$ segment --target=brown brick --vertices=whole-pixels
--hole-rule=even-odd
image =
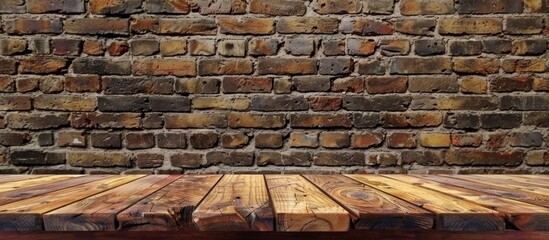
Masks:
[[[69,164],[74,167],[127,167],[131,166],[130,155],[126,153],[97,152],[69,152],[67,155],[67,159]]]
[[[206,155],[207,166],[213,165],[222,164],[229,166],[252,166],[254,158],[254,152],[249,152],[235,151],[231,152],[221,151],[210,151]]]
[[[325,148],[338,149],[349,147],[350,143],[350,137],[348,133],[342,132],[322,132],[320,135],[320,145]]]
[[[221,33],[228,34],[233,34],[244,35],[249,34],[258,35],[273,34],[275,31],[275,24],[274,19],[270,18],[252,18],[248,17],[244,18],[217,18]]]
[[[215,55],[217,49],[215,40],[213,39],[190,39],[189,42],[189,51],[191,55],[196,56],[210,56]]]
[[[480,125],[480,116],[475,114],[459,113],[447,113],[444,122],[444,127],[446,128],[463,129],[479,129]]]
[[[282,134],[273,132],[263,132],[261,133],[257,133],[255,136],[255,147],[264,149],[266,148],[270,149],[274,149],[281,148],[283,145],[283,138]]]
[[[0,145],[3,146],[21,146],[25,145],[31,141],[32,137],[29,133],[13,132],[1,132],[0,135]]]
[[[477,76],[472,76],[470,77],[466,77],[461,79],[460,84],[460,88],[462,93],[467,93],[482,94],[487,92],[488,86],[487,88],[487,83],[488,83],[485,78]]]
[[[91,13],[96,14],[105,14],[109,15],[118,14],[129,14],[141,12],[141,7],[143,0],[119,0],[115,1],[107,0],[90,0],[89,3],[89,8]]]
[[[430,36],[434,36],[434,31],[436,27],[436,19],[422,18],[415,19],[409,18],[402,18],[396,20],[395,25],[395,30],[401,33],[413,35]]]
[[[90,137],[91,141],[91,145],[96,148],[100,148],[119,149],[122,147],[122,139],[121,134],[117,133],[92,133]]]
[[[198,64],[198,69],[199,75],[203,76],[222,75],[230,75],[251,74],[253,71],[253,62],[249,59],[201,59]]]
[[[358,77],[348,77],[346,78],[339,78],[333,81],[331,88],[332,93],[333,92],[349,92],[360,93],[364,92],[364,82],[362,78]]]
[[[548,43],[546,39],[541,39],[537,40],[533,39],[528,39],[526,40],[517,40],[513,41],[512,46],[512,54],[514,55],[525,56],[534,56],[544,54],[546,51]]]
[[[536,58],[538,59],[504,59],[501,66],[504,71],[508,73],[519,72],[517,73],[528,72],[541,73],[545,71],[547,68],[546,69],[546,64],[544,59]]]
[[[290,34],[302,33],[303,34],[330,34],[337,33],[339,25],[339,20],[336,18],[305,17],[289,17],[278,20],[277,25],[277,30],[279,33]]]
[[[414,77],[408,77],[408,88],[410,92],[429,93],[441,92],[442,93],[455,93],[459,91],[459,86],[458,81],[456,77]]]
[[[73,34],[98,35],[109,35],[113,34],[118,35],[127,35],[129,32],[129,22],[127,19],[107,18],[71,18],[65,21],[65,32]]]
[[[403,15],[428,15],[447,14],[451,14],[455,12],[454,5],[454,0],[402,0],[400,4],[400,10]]]
[[[250,12],[254,13],[279,16],[299,15],[303,15],[306,13],[307,9],[303,1],[297,0],[250,0]]]
[[[375,132],[357,132],[352,134],[351,145],[352,148],[361,149],[376,147],[382,144],[384,140],[384,135],[383,133]]]
[[[134,61],[132,68],[134,75],[162,76],[168,75],[183,76],[196,76],[196,64],[195,60],[179,59],[142,59]]]
[[[259,166],[273,165],[278,166],[302,166],[306,167],[311,166],[313,159],[312,154],[307,152],[297,151],[273,152],[265,152],[263,151],[258,154],[256,158],[257,164]]]
[[[125,140],[126,148],[131,149],[145,149],[154,147],[155,143],[154,133],[127,133],[125,136]]]
[[[328,152],[316,152],[314,155],[314,164],[320,166],[365,166],[365,154],[362,152],[347,151],[343,152],[335,152],[332,151]]]
[[[47,18],[31,19],[18,18],[19,19],[5,20],[4,30],[9,34],[18,34],[22,35],[27,34],[58,34],[63,32],[63,24],[60,18],[46,19]]]
[[[392,35],[394,32],[394,26],[389,22],[384,21],[380,21],[364,18],[343,18],[341,24],[340,28],[339,28],[342,33],[348,34],[352,34],[364,36],[387,35]]]
[[[273,82],[272,78],[256,77],[224,77],[222,84],[223,92],[226,93],[267,93],[272,91],[273,86]]]
[[[406,39],[382,39],[380,42],[380,46],[381,54],[385,56],[392,56],[407,55],[410,51],[410,41]]]
[[[156,16],[132,16],[130,19],[130,24],[131,32],[134,33],[141,33],[154,32],[158,32],[159,28],[159,18]]]
[[[301,92],[320,92],[329,91],[331,82],[331,78],[330,77],[322,76],[297,76],[292,78],[293,87],[298,91]]]
[[[19,54],[25,52],[27,45],[26,41],[21,39],[0,39],[0,55],[12,55]]]
[[[66,160],[66,156],[64,153],[50,152],[46,152],[35,150],[12,150],[8,157],[13,165],[31,166],[34,165],[51,165],[64,164]]]
[[[85,133],[80,131],[62,131],[64,132],[59,132],[57,135],[57,146],[62,147],[86,147],[87,145],[87,138]]]
[[[345,128],[350,128],[352,125],[352,119],[350,115],[344,114],[317,114],[304,113],[300,114],[290,114],[290,123],[291,127],[298,128],[332,128],[336,127]]]
[[[293,86],[292,79],[289,77],[283,77],[279,78],[276,78],[275,77],[273,87],[275,95],[276,94],[292,93]]]
[[[53,54],[55,55],[66,56],[79,56],[82,50],[82,41],[79,39],[53,39],[52,42],[51,46],[53,50]]]
[[[188,169],[197,168],[201,167],[203,164],[203,160],[204,156],[202,153],[186,152],[181,152],[183,153],[178,153],[171,156],[170,158],[171,166],[175,167],[188,168]]]
[[[163,34],[193,35],[215,35],[217,31],[217,25],[213,19],[203,18],[187,18],[185,19],[160,19],[158,26],[158,33]]]
[[[403,111],[407,110],[411,100],[409,96],[388,95],[380,96],[355,96],[349,95],[343,97],[343,109],[351,111]]]
[[[438,166],[443,164],[444,160],[444,151],[405,151],[401,152],[402,164],[411,164],[416,163],[423,166]]]
[[[394,0],[364,0],[363,3],[363,8],[362,12],[364,13],[379,14],[389,14],[393,13],[394,9]]]
[[[453,70],[458,73],[470,74],[474,74],[485,75],[499,72],[500,63],[499,59],[477,58],[454,58]]]
[[[182,39],[168,39],[160,42],[159,49],[162,56],[171,56],[184,55],[187,51],[187,44],[186,40]]]
[[[255,56],[265,56],[276,55],[278,51],[279,44],[277,39],[268,39],[258,38],[254,38],[249,41],[248,51],[250,55]]]
[[[250,109],[250,99],[241,97],[230,98],[226,97],[195,97],[192,101],[192,105],[193,109],[208,109],[225,110],[229,110],[244,111]]]
[[[391,65],[390,70],[391,74],[450,74],[452,70],[452,59],[445,57],[419,58],[411,57],[396,57],[391,60]]]
[[[21,59],[19,62],[19,69],[20,73],[46,74],[53,73],[59,73],[65,69],[69,65],[65,59],[56,57],[33,57],[31,58]]]
[[[371,39],[362,39],[350,38],[348,39],[347,40],[347,50],[349,54],[349,55],[364,56],[368,56],[374,54],[376,49],[376,44],[375,40]]]
[[[497,34],[502,32],[502,19],[496,18],[485,18],[471,17],[469,18],[444,18],[440,20],[439,25],[439,33],[445,35],[451,35],[474,34],[484,35],[491,34]]]
[[[482,41],[483,43],[483,52],[487,53],[500,54],[506,54],[511,52],[512,48],[512,44],[511,40],[501,39],[489,39]]]
[[[157,145],[159,148],[170,149],[185,149],[186,147],[186,135],[183,133],[177,133],[171,132],[169,133],[160,133],[156,135]]]
[[[131,63],[128,61],[123,61],[106,59],[96,58],[79,58],[74,60],[72,66],[73,72],[77,74],[88,74],[111,75],[131,75]]]
[[[25,11],[25,1],[23,0],[6,0],[1,3],[0,4],[0,13],[24,13]]]
[[[140,153],[136,155],[136,163],[139,168],[151,168],[160,167],[163,165],[164,159],[164,155],[162,154],[148,153]]]
[[[246,48],[247,42],[248,41],[244,40],[226,39],[228,40],[222,40],[218,42],[218,52],[221,56],[230,57],[245,57],[246,55]]]
[[[398,158],[396,154],[387,152],[382,152],[378,153],[371,153],[367,156],[366,161],[367,161],[367,165],[378,165],[383,167],[384,166],[394,166],[398,164]]]
[[[67,91],[76,93],[93,92],[97,92],[101,90],[101,81],[99,76],[95,75],[78,75],[76,76],[66,76],[65,78],[64,85],[64,89]]]
[[[482,144],[483,138],[482,134],[475,133],[463,134],[456,133],[452,133],[451,136],[451,142],[453,146],[462,147],[478,147]]]
[[[358,62],[358,73],[364,75],[385,75],[387,67],[387,65],[384,61],[376,59],[371,60],[365,59],[359,59]]]
[[[539,132],[513,132],[509,137],[510,146],[515,147],[541,147],[543,143],[543,134]]]
[[[17,79],[16,82],[15,87],[16,85],[17,92],[24,93],[35,91],[38,89],[39,83],[39,79],[37,78],[20,78],[22,79]]]
[[[102,41],[99,40],[87,39],[85,40],[84,40],[82,52],[89,55],[94,56],[99,56],[104,54],[105,50],[104,46]]]
[[[130,42],[130,46],[131,54],[137,56],[141,55],[144,56],[148,56],[153,55],[159,52],[160,43],[157,40],[153,39],[135,39]]]
[[[107,48],[107,52],[108,52],[110,56],[121,56],[125,54],[129,51],[130,47],[128,43],[125,41],[114,41],[110,43],[110,44]]]
[[[146,129],[159,129],[163,128],[164,124],[164,120],[162,114],[158,113],[146,113],[143,118],[142,123],[142,127]],[[172,105],[168,105],[171,106],[174,104],[172,102]],[[179,98],[175,97],[173,97],[177,99]]]
[[[323,39],[322,42],[322,48],[324,55],[329,56],[336,56],[345,55],[346,48],[346,44],[344,39],[338,39]]]
[[[38,37],[30,40],[29,46],[29,50],[31,50],[34,54],[39,55],[47,55],[51,53],[50,40],[49,38],[42,37]]]
[[[488,113],[486,114],[482,114],[480,119],[481,121],[481,128],[488,129],[496,129],[500,128],[503,129],[511,129],[517,127],[521,124],[522,120],[522,115],[513,113]]]
[[[450,52],[449,50],[450,55],[457,56],[469,56],[480,55],[482,52],[483,46],[481,41],[471,40],[450,40],[448,43]]]
[[[287,75],[292,75],[317,74],[317,61],[313,59],[299,58],[260,58],[258,61],[257,70],[259,74],[264,75],[268,74]]]
[[[2,93],[6,93],[15,92],[15,81],[12,77],[8,76],[0,76],[0,92]]]
[[[368,93],[372,94],[395,93],[403,93],[407,91],[408,77],[370,77],[365,79],[365,85]]]
[[[241,148],[245,147],[248,143],[249,142],[249,138],[246,134],[239,132],[231,132],[227,133],[223,133],[221,136],[221,140],[220,140],[222,148],[234,149]]]
[[[490,86],[491,91],[494,92],[505,92],[524,91],[528,91],[532,90],[532,85],[533,79],[530,77],[521,76],[518,76],[514,77],[499,77],[492,79]]]
[[[532,87],[534,91],[549,91],[549,78],[538,77],[534,77],[532,84]],[[1,86],[0,88],[1,90]]]
[[[417,146],[415,134],[411,133],[407,133],[397,132],[396,133],[392,133],[388,134],[387,139],[387,146],[390,148],[414,148]]]
[[[246,0],[234,0],[228,1],[206,0],[199,0],[193,2],[197,4],[192,6],[199,9],[200,14],[204,15],[213,14],[241,14],[246,13],[247,8],[248,4]]]
[[[199,132],[195,132],[190,135],[189,141],[191,146],[196,149],[204,149],[213,148],[217,146],[218,142],[218,135],[216,132],[210,131],[201,131]]]
[[[457,5],[457,10],[459,14],[479,14],[502,13],[523,13],[523,5],[522,1],[508,0],[493,0],[489,1],[467,0],[460,0],[458,7]]]
[[[431,148],[445,148],[450,147],[451,143],[450,134],[448,133],[421,133],[419,136],[419,141],[421,146]]]
[[[457,151],[449,151],[446,153],[445,162],[450,165],[487,165],[496,166],[494,165],[503,166],[516,166],[522,163],[525,154],[520,151],[493,152],[489,151],[469,150],[461,150]]]
[[[35,130],[50,129],[64,127],[70,125],[68,120],[69,114],[60,114],[38,113],[16,113],[7,115],[7,124],[8,128],[15,129],[24,129]]]
[[[94,112],[92,113],[72,113],[70,119],[70,123],[71,127],[76,128],[89,128],[110,129],[108,128],[119,129],[123,128],[128,129],[133,129],[141,127],[141,113],[98,113]]]
[[[526,164],[530,165],[531,166],[545,166],[549,165],[549,155],[547,152],[543,151],[530,151],[532,152],[528,152],[527,155],[524,160]]]
[[[270,129],[283,128],[286,124],[285,114],[264,114],[242,113],[228,113],[228,123],[229,127],[234,128],[265,128]]]
[[[172,94],[174,91],[174,79],[170,78],[161,78],[139,77],[103,77],[101,85],[106,95],[110,95],[117,94],[125,95],[142,93],[153,94]]]
[[[381,116],[382,121],[385,128],[406,128],[433,127],[438,126],[442,124],[442,114],[438,112],[413,112],[411,113],[383,113]]]
[[[549,13],[549,5],[543,0],[524,0],[525,8],[525,12],[544,13]]]
[[[176,92],[188,94],[188,93],[205,94],[214,94],[219,93],[219,89],[220,81],[219,79],[209,78],[195,78],[193,79],[177,79],[175,87]]]
[[[304,111],[309,109],[309,105],[307,101],[303,96],[298,96],[284,95],[272,96],[266,95],[264,96],[256,96],[252,98],[251,109],[257,111]]]
[[[34,106],[36,109],[45,110],[70,111],[94,111],[97,106],[96,98],[88,96],[64,95],[44,94],[46,95],[40,95],[34,98]]]
[[[17,62],[13,59],[0,58],[0,74],[15,74],[17,71]]]
[[[290,147],[295,148],[315,148],[319,146],[319,142],[318,135],[317,133],[299,132],[293,132],[290,134],[289,145]]]
[[[419,96],[414,96],[412,102],[411,109],[416,110],[494,110],[498,108],[498,99],[493,97],[485,96],[449,96],[441,97]]]
[[[316,0],[312,2],[312,7],[314,11],[320,14],[337,14],[354,13],[358,13],[361,11],[362,3],[360,0]]]
[[[519,35],[524,34],[540,34],[543,30],[543,18],[535,17],[507,17],[507,23],[505,31],[506,34],[515,34]]]
[[[84,0],[75,0],[71,1],[59,0],[50,0],[46,1],[40,0],[27,0],[27,11],[30,13],[83,13],[85,10],[85,4]]]
[[[314,111],[336,111],[340,109],[341,109],[342,102],[342,98],[337,96],[313,96],[308,98],[310,109]]]
[[[227,118],[225,114],[207,113],[191,113],[187,114],[165,114],[165,127],[168,129],[175,129],[198,128],[222,128],[227,126]]]

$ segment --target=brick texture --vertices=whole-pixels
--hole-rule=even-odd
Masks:
[[[549,95],[549,0],[169,0],[0,0],[0,172],[46,173],[110,171],[120,173],[144,172],[223,173],[246,172],[348,172],[407,173],[516,172],[549,173]]]

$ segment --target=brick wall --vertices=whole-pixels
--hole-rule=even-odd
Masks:
[[[549,62],[548,58],[549,0],[298,0],[1,0],[0,5],[0,173],[101,173],[250,172],[407,172],[419,173],[549,172],[549,131]]]

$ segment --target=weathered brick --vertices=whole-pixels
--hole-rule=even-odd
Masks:
[[[511,52],[512,48],[512,42],[511,40],[499,39],[490,39],[482,41],[483,45],[483,50],[485,53],[502,54],[506,54]]]
[[[249,41],[248,52],[250,55],[255,56],[266,56],[275,55],[277,54],[279,45],[278,40],[274,39],[253,38]]]
[[[165,114],[165,128],[170,129],[175,129],[198,128],[222,128],[227,126],[227,117],[225,114],[205,113],[190,113],[188,114]]]
[[[34,98],[34,109],[45,110],[68,111],[94,111],[97,106],[96,98],[89,96],[67,95],[47,94],[43,94],[45,95],[40,95]]]
[[[525,12],[542,13],[549,13],[549,6],[546,1],[547,0],[524,0],[525,8]]]
[[[375,53],[376,45],[376,44],[375,40],[371,39],[364,39],[350,38],[348,39],[347,40],[347,50],[349,55],[363,56],[367,56],[371,55]]]
[[[316,152],[314,155],[314,164],[320,166],[365,166],[365,154],[362,152],[349,151],[341,152],[334,152]]]
[[[546,39],[542,39],[538,40],[526,39],[528,40],[517,40],[513,41],[512,46],[512,54],[515,55],[524,56],[539,55],[544,54],[547,48],[548,42]]]
[[[164,124],[164,122],[162,114],[156,113],[145,113],[143,118],[142,121],[142,127],[146,129],[159,129],[163,128]]]
[[[234,149],[242,148],[246,146],[249,142],[249,138],[246,134],[239,132],[231,132],[227,133],[221,134],[220,143],[223,148]]]
[[[388,152],[381,152],[377,153],[370,153],[366,158],[367,165],[371,166],[376,165],[378,165],[382,167],[387,166],[396,166],[398,163],[398,158],[396,154]]]
[[[46,74],[55,73],[59,73],[64,70],[65,70],[68,65],[67,61],[65,59],[57,57],[30,57],[32,58],[27,58],[19,60],[19,73]]]
[[[229,110],[244,111],[250,109],[250,99],[246,98],[242,98],[214,97],[195,97],[192,101],[192,105],[193,109],[208,109],[225,110]]]
[[[479,129],[480,125],[480,116],[476,114],[462,113],[447,113],[444,122],[444,127],[446,128],[461,129]]]
[[[204,59],[199,61],[198,65],[198,69],[199,75],[203,76],[222,75],[230,75],[251,74],[253,71],[253,62],[249,59]]]
[[[293,85],[292,81],[290,77],[282,77],[280,78],[275,78],[274,80],[273,89],[275,94],[278,94],[291,93],[293,89]]]
[[[39,81],[39,79],[35,78],[20,78],[22,79],[17,79],[15,84],[17,91],[17,92],[24,93],[35,91],[38,89]]]
[[[411,100],[409,96],[387,95],[385,96],[376,96],[374,97],[370,96],[366,97],[362,96],[343,96],[343,109],[351,111],[403,111],[407,110],[410,104]]]
[[[490,90],[493,92],[503,92],[524,91],[528,91],[532,90],[532,85],[533,79],[529,77],[519,76],[515,76],[517,77],[499,77],[492,79],[490,86]]]
[[[357,113],[353,114],[353,126],[357,128],[374,128],[380,124],[380,117],[379,113]]]
[[[148,100],[150,106],[150,110],[154,112],[188,112],[191,108],[191,104],[189,98],[185,97],[177,96],[150,96]]]
[[[323,39],[322,42],[323,51],[324,55],[329,56],[334,56],[345,55],[346,48],[346,44],[344,39]]]
[[[4,30],[9,34],[17,34],[21,35],[36,34],[59,34],[63,32],[63,24],[60,18],[46,19],[47,18],[32,19],[18,18],[18,19],[5,20]]]
[[[454,0],[401,0],[400,6],[400,10],[403,15],[428,15],[447,14],[451,14],[455,12],[454,5]]]
[[[317,61],[313,59],[299,58],[260,58],[257,65],[258,73],[262,75],[270,74],[287,75],[293,75],[316,74],[317,72]]]
[[[401,152],[402,164],[411,164],[416,163],[422,166],[438,166],[443,164],[444,162],[444,151],[405,151]]]
[[[342,98],[337,96],[316,96],[314,97],[310,97],[308,98],[310,107],[311,110],[316,111],[336,111],[340,109],[341,109]]]
[[[137,40],[133,40],[130,42],[130,46],[131,54],[133,55],[140,56],[138,55],[146,56],[153,55],[159,52],[160,43],[157,40],[153,39],[135,39]]]
[[[479,58],[454,58],[453,70],[458,73],[467,74],[475,74],[484,75],[491,74],[499,72],[500,63],[499,59]]]
[[[90,12],[94,14],[104,14],[108,15],[119,14],[127,14],[138,13],[142,11],[141,6],[144,0],[118,0],[114,1],[108,0],[89,0],[89,6]]]
[[[194,8],[198,8],[201,15],[205,15],[212,14],[239,14],[246,13],[247,8],[248,4],[246,0],[196,0],[190,5]]]
[[[273,82],[271,78],[249,77],[224,77],[222,85],[224,93],[250,93],[261,92],[265,93],[271,91],[273,86]]]
[[[522,1],[508,0],[460,0],[457,6],[457,12],[460,14],[479,14],[502,13],[523,13],[523,5]]]
[[[305,34],[330,34],[337,33],[339,25],[339,20],[336,18],[305,17],[304,17],[289,17],[278,20],[277,25],[277,32],[287,34],[294,34],[298,33]]]
[[[98,96],[97,99],[97,107],[99,111],[106,112],[135,112],[152,111],[150,106],[148,97],[142,96]]]
[[[177,153],[170,156],[170,158],[171,166],[176,167],[191,169],[194,168],[198,168],[202,166],[203,164],[203,160],[204,156],[202,153],[186,152],[180,152],[182,153]]]
[[[51,46],[53,50],[53,54],[55,55],[68,56],[79,56],[82,50],[82,41],[78,39],[53,39],[52,42]]]
[[[311,166],[313,159],[312,154],[308,152],[295,151],[275,152],[266,152],[262,151],[256,156],[257,165],[260,166],[274,165],[277,166],[301,166],[306,167]]]
[[[414,148],[417,146],[415,134],[411,133],[395,132],[387,135],[387,147],[392,148]]]
[[[7,115],[7,126],[12,129],[25,129],[32,130],[53,129],[68,126],[70,121],[68,120],[69,114],[60,114],[38,113],[15,113]]]
[[[365,86],[368,93],[372,94],[395,93],[403,93],[407,91],[408,77],[370,77],[365,79]]]
[[[15,61],[15,59],[0,58],[0,74],[15,74],[17,71],[17,61]]]
[[[364,82],[362,78],[358,77],[348,77],[346,78],[339,78],[332,81],[331,91],[334,92],[347,92],[362,93],[364,90]]]
[[[259,133],[255,134],[255,147],[257,148],[266,149],[274,149],[281,148],[283,145],[283,138],[282,134],[273,132],[261,132],[263,133]]]
[[[297,37],[293,37],[291,38],[287,38],[285,44],[285,49],[286,53],[291,55],[298,56],[310,56],[314,54],[315,53],[316,45],[314,39]]]
[[[389,14],[393,13],[394,9],[394,0],[363,0],[363,6],[362,13],[379,14]]]
[[[298,76],[292,78],[293,85],[295,89],[296,90],[300,92],[318,92],[329,91],[331,83],[331,79],[330,77],[320,76]]]
[[[126,95],[143,93],[150,94],[170,94],[174,93],[174,79],[170,78],[161,78],[139,77],[103,77],[101,82],[102,88],[107,95],[111,95],[115,94]]]
[[[156,135],[157,145],[159,148],[170,149],[185,149],[186,147],[186,135],[183,133],[175,133],[171,132],[173,133],[160,133]]]
[[[29,96],[11,96],[8,95],[4,96],[0,96],[0,111],[10,111],[31,110],[32,108],[31,101],[31,97]]]
[[[29,133],[19,132],[1,132],[0,135],[0,145],[5,146],[21,146],[25,145],[31,141],[32,137]]]
[[[25,11],[25,1],[23,0],[5,0],[0,3],[0,13],[24,13]]]
[[[483,138],[482,139],[482,134],[477,133],[463,134],[456,133],[452,133],[451,136],[451,142],[453,146],[462,147],[478,147],[482,144]]]
[[[433,36],[437,24],[436,19],[424,18],[417,18],[419,19],[411,18],[401,18],[396,20],[394,26],[396,31],[401,33],[413,35],[428,36]],[[377,1],[373,0],[371,1]]]
[[[139,168],[151,168],[160,167],[163,165],[164,159],[164,155],[162,154],[148,153],[140,153],[135,156],[136,160],[136,163]]]
[[[274,19],[270,18],[255,18],[247,17],[245,18],[219,18],[217,19],[221,34],[222,33],[227,34],[248,35],[246,34],[260,35],[273,34],[275,31],[275,24]]]
[[[312,7],[315,12],[319,14],[335,14],[356,13],[360,13],[362,6],[362,2],[359,0],[314,0]]]
[[[494,110],[498,108],[498,100],[496,97],[482,96],[446,96],[442,97],[422,96],[414,96],[412,100],[411,109],[416,110]]]
[[[191,146],[196,149],[205,149],[212,148],[216,147],[219,139],[218,140],[218,135],[216,132],[210,131],[203,131],[199,132],[195,132],[190,135],[189,141]]]
[[[132,33],[143,34],[143,33],[154,32],[158,32],[159,28],[159,18],[156,16],[133,16],[131,17],[130,18],[130,28]]]
[[[42,147],[47,146],[53,146],[54,144],[54,137],[53,132],[43,132],[37,135],[37,141],[38,145]]]
[[[142,59],[134,61],[132,68],[134,75],[162,76],[168,75],[181,76],[196,76],[197,73],[196,68],[196,61],[193,59]]]
[[[384,21],[380,21],[371,19],[363,18],[343,18],[339,30],[343,33],[348,34],[352,34],[364,36],[387,35],[392,35],[394,32],[394,26],[390,22]]]
[[[392,56],[407,55],[410,51],[410,41],[406,39],[384,39],[380,41],[380,46],[381,54],[385,56]]]
[[[63,91],[64,87],[64,78],[60,76],[49,76],[45,77],[40,77],[39,80],[39,89],[44,93],[59,93]]]
[[[210,56],[215,55],[217,48],[215,40],[211,39],[190,39],[189,42],[189,51],[191,55],[196,56]]]
[[[239,113],[233,112],[228,114],[228,123],[229,127],[234,128],[261,128],[270,129],[283,128],[286,124],[286,119],[284,114],[265,114],[243,113]]]
[[[507,34],[515,34],[519,35],[526,34],[539,34],[543,31],[544,25],[544,19],[537,17],[508,17],[505,32]]]
[[[504,71],[508,73],[518,72],[519,73],[526,72],[541,73],[546,71],[546,64],[545,60],[540,58],[535,58],[537,59],[504,59],[501,66]]]
[[[382,144],[384,140],[384,134],[379,132],[356,132],[358,133],[353,133],[351,140],[351,147],[353,148],[360,149],[364,149],[374,147],[376,147]]]
[[[67,157],[68,162],[71,166],[76,167],[127,167],[131,166],[130,155],[126,153],[108,152],[68,152]]]
[[[457,56],[467,56],[480,55],[482,51],[483,46],[481,41],[471,40],[451,40],[448,42],[449,46],[449,50],[450,55]]]
[[[459,86],[457,78],[453,77],[418,77],[414,76],[408,78],[408,88],[410,92],[429,93],[439,92],[444,93],[453,93],[458,92]]]
[[[73,34],[94,35],[127,35],[129,32],[129,22],[127,19],[109,18],[71,18],[65,21],[65,32]]]
[[[27,45],[26,41],[21,39],[0,39],[0,55],[13,55],[22,53],[26,51]]]
[[[500,109],[503,110],[536,110],[540,111],[549,110],[549,96],[537,95],[539,96],[502,96],[500,102]]]
[[[297,15],[303,15],[306,13],[307,9],[303,1],[297,0],[250,0],[250,11],[253,13],[282,16]]]
[[[549,154],[548,154],[544,151],[531,151],[527,153],[527,155],[524,160],[526,164],[533,166],[545,166],[549,165]]]
[[[302,96],[293,96],[287,95],[271,96],[267,95],[265,96],[256,96],[252,98],[251,109],[257,111],[303,111],[309,109],[309,105],[307,100]]]
[[[358,73],[362,75],[384,75],[386,71],[387,67],[387,64],[381,60],[377,59],[370,60],[368,59],[359,59],[358,62]]]
[[[441,113],[437,112],[414,112],[410,113],[382,113],[381,118],[384,128],[411,128],[433,127],[441,125],[443,117]]]
[[[318,135],[317,133],[301,132],[293,132],[290,134],[290,138],[288,143],[290,147],[295,148],[315,148],[319,146],[319,142]]]
[[[131,63],[128,61],[123,61],[111,60],[96,58],[79,58],[74,60],[72,66],[74,73],[79,74],[88,74],[111,75],[131,75]]]
[[[120,149],[122,146],[122,139],[121,134],[117,133],[93,133],[90,135],[91,145],[95,148]]]
[[[350,137],[348,133],[344,132],[322,132],[320,135],[320,145],[325,148],[335,149],[339,149],[349,147],[350,145]]]
[[[445,148],[450,147],[451,143],[451,141],[450,134],[448,133],[432,132],[434,133],[421,133],[419,136],[419,141],[421,146],[431,148]]]
[[[49,152],[45,152],[36,150],[11,150],[9,156],[9,158],[12,164],[19,166],[19,165],[23,166],[42,165],[49,165],[64,164],[66,160],[66,157],[64,153]]]
[[[322,114],[303,113],[299,114],[290,114],[290,126],[296,128],[350,128],[352,125],[352,119],[350,115],[346,114]]]
[[[15,85],[16,81],[10,76],[0,76],[0,92],[2,93],[6,93],[15,92]]]
[[[513,113],[489,113],[480,115],[481,127],[485,129],[495,129],[499,128],[504,129],[511,129],[516,127],[520,125],[522,121],[522,115]]]
[[[89,55],[94,56],[99,56],[104,54],[105,50],[104,45],[102,41],[98,40],[87,39],[86,41],[85,39],[82,48],[82,52]]]
[[[42,0],[26,0],[27,8],[28,13],[83,13],[85,10],[85,4],[84,0],[69,0],[71,1],[63,0],[48,0],[46,1]]]
[[[439,21],[439,33],[443,35],[453,35],[474,34],[483,35],[496,34],[501,33],[503,28],[502,19],[496,18],[485,18],[472,17],[468,18],[444,18]]]
[[[452,59],[445,57],[419,58],[409,57],[396,57],[391,60],[391,65],[390,70],[391,74],[450,74],[452,70]]]
[[[160,42],[159,49],[162,56],[171,56],[184,55],[187,51],[187,44],[186,40],[182,39],[168,39]]]
[[[538,77],[534,77],[532,84],[532,87],[534,91],[549,91],[549,78]],[[0,88],[1,90],[1,86]]]
[[[177,79],[175,87],[176,92],[186,94],[194,93],[201,94],[212,94],[219,93],[220,80],[213,78],[195,78],[193,79]]]
[[[220,55],[228,57],[242,57],[246,56],[246,46],[247,44],[246,40],[222,40],[218,42],[218,51]]]
[[[83,128],[114,129],[133,129],[141,127],[141,113],[101,113],[91,112],[89,113],[72,113],[70,117],[70,123],[71,127],[79,129],[79,128]]]
[[[121,56],[125,54],[129,51],[130,47],[130,45],[125,41],[112,41],[107,48],[107,52],[108,52],[110,56]]]
[[[445,162],[450,165],[484,165],[515,166],[520,164],[523,160],[525,154],[520,151],[512,151],[500,152],[502,151],[494,152],[490,151],[468,150],[453,150],[451,151],[447,151],[445,157]]]
[[[160,19],[158,25],[158,33],[163,34],[193,35],[215,35],[217,32],[217,25],[213,19],[203,18],[189,18],[183,19]]]
[[[87,138],[85,133],[80,131],[62,131],[64,132],[59,132],[57,135],[57,146],[62,147],[86,147],[87,145]]]
[[[541,147],[543,143],[543,137],[542,133],[538,132],[515,132],[510,135],[510,145],[513,147]]]
[[[145,149],[154,147],[155,143],[154,133],[127,133],[125,136],[125,142],[126,148],[131,149]]]
[[[460,84],[460,88],[462,93],[467,93],[482,94],[487,92],[488,87],[487,85],[488,83],[486,79],[482,77],[476,76],[469,76],[471,77],[466,77],[461,79]]]
[[[230,152],[222,151],[211,151],[206,154],[207,165],[215,165],[222,164],[230,166],[252,166],[254,158],[254,152],[250,152],[234,151]]]

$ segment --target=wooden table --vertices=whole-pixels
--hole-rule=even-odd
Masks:
[[[496,232],[518,234],[534,231],[549,231],[549,176],[535,175],[350,175],[121,175],[0,175],[0,231],[185,231],[189,232],[244,231],[308,232],[312,231],[351,232],[359,230],[382,231],[393,234],[399,231],[424,233],[459,232]]]

